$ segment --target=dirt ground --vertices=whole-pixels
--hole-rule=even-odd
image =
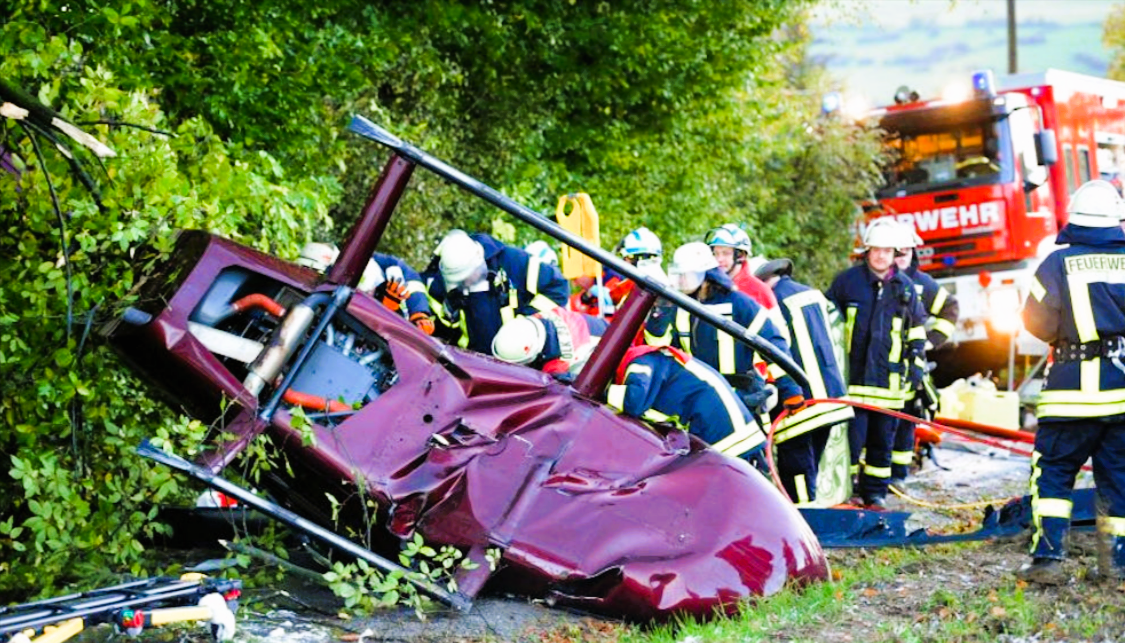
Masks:
[[[899,563],[886,550],[836,549],[827,551],[833,568],[839,571],[864,562],[883,561],[894,568],[888,580],[854,588],[841,612],[773,635],[775,641],[1002,641],[1013,643],[1064,640],[1125,641],[1125,585],[1105,583],[1095,584],[1086,578],[1094,566],[1093,534],[1077,531],[1072,537],[1072,555],[1067,564],[1075,579],[1070,585],[1054,588],[1031,587],[1015,579],[1014,570],[1027,560],[1027,535],[966,545],[928,547],[923,557],[907,557],[911,562]],[[419,643],[454,641],[465,643],[514,643],[546,641],[550,643],[598,643],[620,640],[628,630],[622,624],[567,612],[517,598],[480,598],[469,615],[434,613],[424,622],[407,610],[360,619],[340,620],[335,597],[303,585],[287,589],[250,589],[239,619],[239,641],[305,642],[348,641]],[[990,499],[999,502],[1026,493],[1028,458],[969,443],[947,442],[935,454],[945,471],[929,461],[902,489],[906,497],[892,497],[889,509],[913,512],[908,525],[948,533],[973,530],[984,512],[980,507],[948,508]],[[1018,609],[1030,610],[1041,627],[1032,635],[1017,633],[1012,606],[999,598],[1022,594]],[[1106,625],[1076,637],[1066,624],[1093,611],[1113,615]],[[988,637],[956,635],[959,623],[975,623]]]

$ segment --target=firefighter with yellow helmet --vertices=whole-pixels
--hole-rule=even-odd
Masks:
[[[1061,584],[1069,579],[1062,567],[1072,508],[1071,495],[1077,474],[1087,459],[1092,457],[1094,479],[1100,495],[1108,507],[1108,515],[1098,515],[1099,548],[1098,565],[1102,577],[1125,579],[1125,234],[1120,225],[1124,204],[1113,185],[1100,179],[1084,183],[1071,197],[1068,222],[1058,234],[1057,243],[1065,246],[1047,256],[1036,271],[1022,315],[1026,330],[1051,345],[1053,360],[1037,405],[1039,427],[1035,439],[1030,486],[1033,514],[1032,561],[1017,573],[1026,580],[1044,584]]]

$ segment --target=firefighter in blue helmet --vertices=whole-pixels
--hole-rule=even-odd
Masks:
[[[895,249],[903,242],[898,223],[889,217],[871,222],[864,235],[865,254],[862,263],[839,273],[825,295],[845,317],[845,345],[848,355],[848,398],[885,409],[901,410],[905,403],[905,391],[915,386],[922,376],[915,359],[923,353],[925,340],[924,313],[912,283],[894,264]],[[891,452],[896,422],[895,418],[878,412],[858,409],[849,436],[853,469],[858,475],[859,502],[873,509],[884,509],[888,484],[892,474]],[[864,467],[859,467],[861,450],[865,452]]]
[[[1052,346],[1053,360],[1037,405],[1038,422],[1030,481],[1033,515],[1032,562],[1018,572],[1026,581],[1059,585],[1067,580],[1060,561],[1066,556],[1066,541],[1072,509],[1071,496],[1076,476],[1087,459],[1092,457],[1095,483],[1109,514],[1097,516],[1099,537],[1098,568],[1104,578],[1125,579],[1125,234],[1120,227],[1123,205],[1113,185],[1097,179],[1081,186],[1070,199],[1068,223],[1058,235],[1057,244],[1070,244],[1053,252],[1037,268],[1022,315],[1026,330]]]
[[[523,250],[502,243],[485,234],[469,234],[459,230],[452,230],[444,236],[423,276],[437,321],[437,336],[472,350],[489,354],[493,338],[503,323],[520,315],[528,315],[566,305],[570,286],[557,268],[543,264]]]
[[[780,315],[774,316],[750,297],[734,289],[733,282],[719,266],[709,247],[701,242],[691,242],[676,249],[668,274],[674,287],[695,299],[715,313],[743,326],[772,344],[782,353],[789,354],[789,347]],[[646,324],[645,341],[653,345],[672,345],[701,360],[735,383],[745,402],[757,412],[763,400],[758,388],[759,378],[755,366],[755,354],[752,348],[690,314],[686,310],[663,307],[655,310]],[[805,399],[799,385],[778,366],[770,365],[767,369],[786,407],[795,410],[802,407]]]
[[[627,351],[608,390],[606,404],[624,414],[657,424],[666,423],[684,429],[708,443],[719,452],[743,459],[768,475],[768,465],[764,456],[766,436],[725,379],[713,369],[676,348],[638,345]]]
[[[789,332],[792,357],[807,375],[809,385],[802,390],[806,398],[815,399],[843,398],[847,389],[836,360],[836,347],[832,338],[827,300],[821,292],[792,279],[793,263],[788,259],[768,261],[756,271],[755,275],[773,289]],[[833,426],[853,419],[852,407],[838,403],[821,403],[804,409],[781,420],[774,433],[778,473],[791,500],[798,505],[810,503],[816,499],[816,482],[819,471],[819,463]]]
[[[895,264],[913,283],[927,317],[925,348],[927,352],[942,346],[952,338],[959,313],[959,305],[955,297],[919,267],[916,249],[922,245],[922,240],[913,229],[912,225],[900,224],[903,236],[902,246],[896,253]],[[907,397],[904,409],[912,416],[931,420],[939,399],[931,377],[925,367],[928,356],[919,355],[915,366],[923,370],[922,380],[918,385],[906,392]],[[892,481],[906,479],[913,460],[915,444],[915,421],[900,419],[897,425],[892,453]]]

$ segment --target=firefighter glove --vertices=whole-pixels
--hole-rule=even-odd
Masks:
[[[801,395],[794,395],[784,400],[783,404],[785,409],[791,414],[796,414],[805,408],[807,404],[806,399]]]
[[[925,372],[921,364],[916,361],[912,361],[907,367],[907,386],[908,390],[913,390],[917,391],[923,389]]]
[[[403,301],[407,298],[409,294],[406,283],[402,281],[393,279],[386,282],[382,303],[389,309],[393,311],[398,311]]]
[[[424,312],[416,312],[411,314],[409,319],[414,325],[428,335],[433,335],[435,328],[435,323],[432,316]]]

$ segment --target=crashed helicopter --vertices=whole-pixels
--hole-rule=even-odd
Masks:
[[[631,620],[666,619],[677,613],[706,617],[735,610],[741,600],[829,578],[828,564],[816,537],[795,507],[770,482],[743,461],[719,454],[680,430],[663,434],[636,420],[618,415],[603,404],[605,385],[659,295],[746,342],[803,381],[803,374],[790,359],[740,326],[722,318],[453,167],[400,140],[360,116],[350,128],[392,151],[335,264],[324,275],[202,231],[180,231],[174,250],[141,278],[132,307],[102,330],[117,352],[175,405],[219,429],[195,467],[209,485],[252,441],[263,440],[283,451],[289,466],[272,469],[258,483],[278,504],[320,526],[333,525],[328,495],[345,499],[343,516],[362,529],[360,498],[374,499],[379,509],[370,549],[394,558],[402,540],[420,533],[428,543],[458,547],[481,566],[457,574],[457,596],[470,598],[486,587]],[[440,343],[355,288],[417,166],[433,172],[634,280],[639,286],[620,311],[579,377],[569,386],[540,372]],[[317,412],[295,411],[306,396],[341,402]],[[484,554],[489,547],[501,550],[500,567],[491,573]]]

